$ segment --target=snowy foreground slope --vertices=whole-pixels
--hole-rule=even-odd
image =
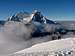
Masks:
[[[9,56],[75,56],[75,38],[65,38],[67,39],[56,40],[42,43],[38,44],[35,45],[29,48],[23,50],[15,53]]]

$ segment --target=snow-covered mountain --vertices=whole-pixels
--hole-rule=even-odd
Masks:
[[[26,12],[21,12],[14,15],[9,18],[8,21],[18,21],[22,22],[26,24],[32,21],[38,22],[41,23],[47,23],[52,24],[56,23],[48,19],[41,14],[42,13],[36,10],[35,10],[30,14]]]
[[[0,24],[1,26],[6,24],[8,22],[12,23],[13,22],[18,22],[22,23],[27,26],[33,25],[36,29],[35,28],[34,35],[32,32],[32,36],[36,37],[39,36],[43,36],[50,35],[50,34],[55,32],[55,33],[59,32],[61,34],[66,34],[68,32],[75,32],[74,27],[73,25],[73,27],[67,26],[69,27],[65,26],[67,23],[66,21],[66,24],[60,22],[56,22],[49,19],[48,19],[44,16],[43,15],[40,11],[34,10],[31,14],[27,12],[20,12],[13,15],[8,18],[7,21],[0,21]],[[67,29],[70,28],[70,30]],[[70,25],[69,22],[68,24]],[[71,28],[72,28],[72,29],[71,30]]]
[[[44,16],[43,15],[40,11],[34,10],[31,14],[27,12],[20,12],[13,15],[6,20],[8,21],[1,21],[0,24],[3,25],[8,22],[19,22],[24,24],[28,26],[33,25],[35,25],[33,26],[37,29],[33,32],[36,34],[32,34],[32,36],[36,36],[34,37],[41,35],[42,36],[49,35],[54,32],[59,32],[61,34],[66,34],[68,32],[75,32],[74,27],[75,26],[71,27],[68,26],[68,27],[65,26],[66,24],[59,22],[61,23],[53,21],[49,19],[48,19]],[[68,29],[68,28],[73,28],[69,30]],[[70,25],[70,24],[69,23],[69,25]]]
[[[52,31],[58,31],[56,32],[60,31],[61,32],[59,33],[67,31],[62,27],[64,26],[62,26],[58,23],[49,19],[48,20],[45,16],[44,17],[40,11],[35,10],[30,14],[26,12],[21,12],[14,15],[10,17],[9,17],[7,21],[11,21],[24,23],[26,25],[34,25],[36,27],[35,34],[32,34],[32,36],[36,36],[34,37],[41,35],[41,36],[45,35],[49,35]],[[45,29],[47,28],[48,30]],[[50,29],[48,29],[48,28],[49,28]],[[53,29],[52,30],[52,28],[53,28]],[[65,31],[63,31],[63,30],[64,30]],[[42,34],[42,32],[43,32],[43,33]]]

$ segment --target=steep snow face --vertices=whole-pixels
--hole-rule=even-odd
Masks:
[[[42,13],[36,10],[32,13],[32,21],[35,21],[40,23],[49,24],[55,24],[55,22],[54,22],[50,20],[49,20],[41,14]]]
[[[37,11],[35,11],[31,14],[35,14],[34,15],[32,19],[34,21],[41,22],[39,23],[44,23],[45,21],[45,19],[42,19],[45,17],[40,13],[42,12],[40,12],[36,10]]]

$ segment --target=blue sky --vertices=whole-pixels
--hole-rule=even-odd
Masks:
[[[74,20],[75,22],[75,0],[0,0],[0,20],[6,19],[7,17],[12,15],[17,12],[24,11],[31,12],[35,9],[37,9],[41,11],[42,13],[43,14],[48,18],[52,20]]]

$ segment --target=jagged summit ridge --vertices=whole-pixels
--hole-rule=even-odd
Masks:
[[[8,21],[18,21],[22,22],[26,24],[32,21],[38,22],[41,23],[47,23],[52,24],[56,23],[52,21],[43,16],[40,11],[35,10],[30,14],[26,12],[21,12],[14,15],[9,18],[8,17]]]

